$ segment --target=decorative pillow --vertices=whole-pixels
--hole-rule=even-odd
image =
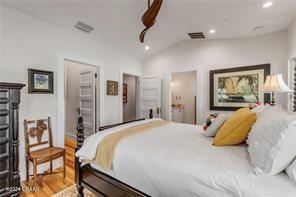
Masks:
[[[268,104],[264,105],[259,105],[253,108],[251,111],[256,113],[257,117],[257,119],[268,110],[272,108],[279,108],[279,110],[284,110],[280,105],[272,106]]]
[[[217,113],[209,115],[203,125],[203,129],[204,131],[209,127],[219,114]]]
[[[227,119],[227,115],[225,114],[219,114],[219,115],[215,117],[217,118],[208,118],[206,124],[205,122],[203,129],[204,127],[204,135],[208,137],[214,137],[219,129],[224,123]]]
[[[270,106],[266,105],[260,105],[258,106],[257,106],[251,110],[252,112],[256,113],[257,117],[257,120],[264,112],[265,114],[266,110],[268,110]]]
[[[296,116],[284,111],[283,109],[276,107],[272,107],[262,114],[254,125],[248,137],[247,141],[248,147],[248,151],[250,155],[251,162],[255,167],[255,172],[258,174],[266,174],[273,175],[279,173],[288,167],[288,165],[292,162],[296,155],[296,145],[295,141],[296,137]]]
[[[293,163],[285,170],[287,175],[296,183],[296,158]]]
[[[256,113],[251,112],[248,108],[242,108],[233,113],[219,130],[216,136],[215,135],[214,143],[212,143],[216,146],[235,145],[236,145],[241,143],[245,141],[249,132],[251,129],[251,127],[256,120]]]

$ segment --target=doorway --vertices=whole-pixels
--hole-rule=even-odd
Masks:
[[[195,71],[188,71],[186,72],[171,73],[171,77],[171,120],[174,122],[189,124],[197,124],[197,72]]]
[[[122,85],[122,109],[123,117],[122,115],[123,121],[124,122],[125,122],[137,119],[138,117],[138,97],[139,93],[138,92],[139,88],[138,83],[139,85],[139,77],[137,76],[124,73],[123,72]]]
[[[85,136],[90,136],[96,132],[97,124],[97,81],[98,83],[97,74],[97,66],[87,64],[73,61],[69,60],[65,60],[64,64],[65,66],[65,128],[65,132],[66,136],[70,136],[75,137],[77,132],[76,129],[78,116],[81,115],[84,120],[84,130]]]

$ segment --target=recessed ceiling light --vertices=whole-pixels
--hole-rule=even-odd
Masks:
[[[145,50],[149,50],[151,48],[149,46],[145,46]]]
[[[267,8],[272,6],[273,4],[273,2],[272,1],[269,1],[265,2],[262,6],[263,8]]]
[[[214,34],[216,32],[215,29],[211,29],[210,31],[209,29],[209,33]]]

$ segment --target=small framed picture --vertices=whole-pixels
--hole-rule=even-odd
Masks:
[[[128,87],[126,83],[123,83],[123,103],[127,103],[127,95]]]
[[[107,95],[114,96],[118,95],[118,82],[116,81],[107,80]]]
[[[40,70],[32,69],[28,69],[28,93],[33,94],[33,93],[52,94],[54,93],[53,81],[54,79],[53,72]]]

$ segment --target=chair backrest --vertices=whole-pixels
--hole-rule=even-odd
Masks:
[[[26,120],[25,118],[24,123],[25,137],[26,153],[28,154],[30,153],[30,149],[34,147],[38,147],[39,146],[48,144],[48,147],[52,147],[53,146],[52,139],[52,131],[51,120],[49,116],[48,119],[34,120]],[[48,140],[46,141],[42,141],[43,137],[47,130],[48,133]],[[31,141],[35,141],[35,143],[30,144]]]

